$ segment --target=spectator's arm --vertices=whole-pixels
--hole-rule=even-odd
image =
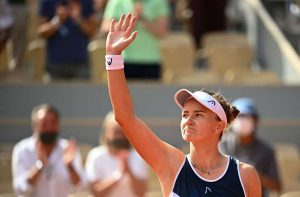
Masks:
[[[26,160],[25,162],[22,158],[22,153],[20,149],[18,148],[14,148],[12,158],[12,165],[13,183],[13,187],[16,194],[25,196],[30,195],[33,190],[33,189],[37,182],[40,175],[41,175],[41,171],[39,170],[34,166],[28,169],[26,165]]]
[[[76,154],[74,160],[68,165],[67,166],[71,183],[74,187],[74,191],[77,191],[81,189],[86,186],[86,178],[83,169],[82,164],[82,160],[80,152],[77,149]]]
[[[61,22],[60,22],[58,17],[56,17],[52,18],[49,22],[48,19],[46,17],[42,17],[42,15],[38,20],[38,35],[46,39],[53,36],[58,30],[60,26]]]
[[[267,188],[271,190],[274,190],[278,192],[281,190],[281,185],[279,181],[275,179],[273,179],[265,175],[261,174],[259,174],[259,175],[261,181],[262,187]]]
[[[267,156],[265,166],[265,170],[262,172],[258,172],[262,185],[263,188],[268,188],[266,189],[274,190],[278,192],[280,192],[281,188],[281,185],[278,171],[277,162],[274,151],[272,150],[266,154]]]
[[[130,177],[131,182],[131,186],[132,186],[134,193],[135,191],[136,196],[144,196],[147,190],[147,181],[143,179],[141,179],[135,176],[131,170],[129,170],[128,173]]]
[[[111,191],[115,189],[115,188],[118,184],[122,177],[121,172],[120,174],[117,170],[114,174],[106,179],[101,181],[95,181],[91,183],[91,190],[94,196],[97,197],[104,197],[108,195]]]
[[[74,168],[72,162],[71,164],[67,166],[67,167],[69,174],[70,179],[72,184],[75,185],[77,185],[80,181],[81,179],[79,175],[75,169]]]
[[[164,16],[161,16],[153,21],[149,21],[143,18],[140,18],[139,20],[149,32],[151,32],[154,36],[158,38],[162,38],[166,36],[168,32],[168,28],[169,22],[168,17]]]
[[[84,34],[85,34],[90,37],[94,36],[95,32],[96,34],[97,26],[97,18],[95,14],[94,14],[89,17],[85,19],[84,18],[80,18],[76,21],[79,26]]]

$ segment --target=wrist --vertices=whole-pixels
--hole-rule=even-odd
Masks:
[[[122,56],[123,55],[109,55],[109,54],[105,56],[106,70],[119,70],[124,69],[124,62]]]
[[[44,168],[44,164],[42,160],[37,160],[36,159],[35,166],[38,171],[42,171]]]
[[[54,16],[50,21],[50,24],[55,27],[58,28],[61,24],[60,18],[58,16]]]

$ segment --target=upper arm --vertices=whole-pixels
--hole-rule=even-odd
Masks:
[[[153,168],[155,172],[159,175],[177,170],[181,164],[184,158],[184,154],[182,152],[158,138],[153,132],[143,121],[138,118],[134,116],[131,120],[127,120],[125,124],[121,125],[125,131],[127,136],[137,151],[146,162]]]
[[[247,197],[261,197],[262,193],[261,188],[261,183],[257,172],[254,167],[248,164],[244,163],[241,162],[239,165],[241,177]]]

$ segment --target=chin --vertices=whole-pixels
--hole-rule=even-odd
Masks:
[[[186,135],[182,136],[182,139],[186,142],[192,142],[193,140],[191,136],[187,136]]]

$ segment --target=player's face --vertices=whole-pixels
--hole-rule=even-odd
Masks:
[[[220,134],[220,129],[217,129],[217,126],[222,122],[218,120],[216,114],[198,102],[193,98],[190,98],[185,101],[182,112],[181,129],[181,133],[184,140],[189,142],[193,142],[201,140],[208,140],[215,137],[218,139],[218,138]]]

